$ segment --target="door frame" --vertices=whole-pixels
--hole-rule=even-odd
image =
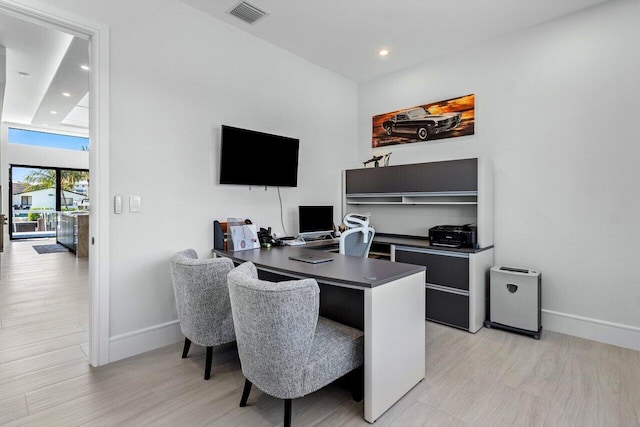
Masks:
[[[109,140],[109,27],[73,13],[35,0],[0,0],[0,12],[26,21],[53,28],[89,40],[90,58],[90,106],[89,135],[90,139],[89,160],[92,190],[90,229],[89,269],[90,299],[89,363],[96,367],[109,363],[109,270],[110,198],[109,177],[110,173]]]

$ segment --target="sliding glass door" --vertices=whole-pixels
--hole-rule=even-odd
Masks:
[[[10,194],[9,207],[9,234],[11,239],[39,238],[56,236],[56,226],[57,212],[66,211],[87,211],[89,206],[89,172],[85,170],[78,170],[22,165],[11,165],[9,173]]]

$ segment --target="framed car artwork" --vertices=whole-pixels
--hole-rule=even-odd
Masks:
[[[475,95],[471,94],[456,98],[408,108],[374,116],[372,120],[372,148],[392,145],[437,140],[474,134],[475,109]]]

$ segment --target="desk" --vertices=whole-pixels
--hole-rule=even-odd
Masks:
[[[290,255],[308,253],[312,250],[301,247],[273,247],[269,249],[258,249],[232,252],[214,249],[216,255],[228,257],[237,263],[252,261],[259,270],[261,278],[268,280],[285,280],[305,278],[315,278],[321,286],[321,315],[358,327],[358,315],[351,321],[344,321],[345,315],[354,311],[363,313],[360,327],[364,332],[364,419],[371,424],[396,402],[425,377],[425,268],[421,266],[325,253],[332,261],[316,265],[288,259]],[[322,295],[328,292],[333,294],[328,302]]]

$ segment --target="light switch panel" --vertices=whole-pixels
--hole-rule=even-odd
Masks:
[[[120,195],[115,195],[114,198],[114,213],[117,214],[121,214],[122,212],[123,205],[122,196]]]
[[[140,212],[141,210],[141,197],[136,195],[130,195],[129,198],[129,211],[132,212]]]

